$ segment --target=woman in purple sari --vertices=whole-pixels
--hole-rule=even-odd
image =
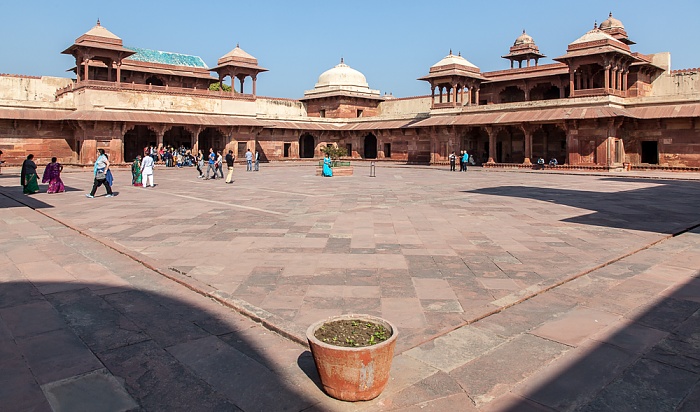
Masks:
[[[52,156],[51,163],[47,164],[47,165],[42,178],[42,183],[49,183],[47,193],[57,193],[65,191],[65,187],[60,177],[60,174],[63,168],[61,164],[57,162],[57,158]]]

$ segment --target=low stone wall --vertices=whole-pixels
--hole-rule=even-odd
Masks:
[[[336,167],[332,168],[333,173],[333,177],[340,176],[352,176],[353,174],[353,167],[351,166],[338,166],[340,167]],[[316,170],[316,176],[322,176],[323,168],[322,166],[318,166]]]

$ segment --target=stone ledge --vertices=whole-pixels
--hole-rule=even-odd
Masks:
[[[353,166],[341,166],[339,167],[333,167],[332,169],[333,173],[333,177],[340,176],[352,176],[353,174]],[[316,176],[320,176],[322,175],[323,167],[319,165],[316,169]]]

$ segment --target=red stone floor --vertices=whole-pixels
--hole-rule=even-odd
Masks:
[[[483,170],[472,167],[466,174],[435,167],[378,166],[377,177],[369,177],[369,167],[359,163],[352,177],[318,178],[311,163],[293,165],[263,165],[257,173],[236,165],[233,184],[197,178],[194,169],[155,169],[156,188],[131,187],[129,171],[116,171],[115,198],[84,198],[92,182],[89,172],[65,171],[66,194],[22,196],[17,177],[5,168],[0,176],[0,267],[0,348],[0,405],[13,405],[12,410],[70,410],[96,399],[111,410],[515,410],[691,410],[700,400],[700,175],[630,172],[597,174]],[[366,313],[390,319],[400,331],[390,384],[384,394],[372,402],[349,404],[328,399],[318,387],[312,360],[302,345],[304,330],[316,320],[343,313]],[[103,395],[86,399],[85,390]]]

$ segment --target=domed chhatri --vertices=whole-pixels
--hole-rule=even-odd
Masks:
[[[614,18],[612,12],[610,12],[608,18],[602,22],[598,28],[602,31],[625,44],[631,45],[636,43],[630,40],[623,24],[620,20]]]
[[[514,68],[514,63],[518,61],[518,68],[523,68],[522,62],[526,61],[526,67],[530,67],[531,63],[531,60],[534,60],[534,66],[537,66],[540,58],[546,57],[545,55],[541,54],[537,45],[535,44],[534,39],[523,30],[522,34],[518,36],[510,49],[508,54],[501,57],[511,61],[511,69]]]
[[[445,66],[455,65],[458,66],[462,66],[474,69],[479,69],[478,67],[461,56],[461,52],[459,55],[454,55],[451,49],[448,55],[435,64],[430,67],[432,68],[439,68]]]
[[[524,44],[533,44],[535,43],[533,39],[530,35],[527,34],[525,30],[523,30],[522,34],[517,38],[516,39],[513,45],[516,46]]]
[[[344,92],[375,96],[379,96],[379,90],[371,90],[365,76],[359,71],[352,68],[345,63],[342,57],[339,64],[321,74],[313,90],[304,91],[305,96],[323,94],[333,92],[333,93]]]
[[[613,17],[613,15],[611,11],[608,18],[600,24],[599,28],[602,30],[615,28],[619,28],[623,29],[625,28],[621,21]]]

